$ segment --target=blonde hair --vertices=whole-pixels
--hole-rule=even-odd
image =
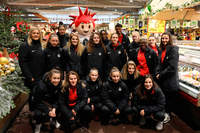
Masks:
[[[71,75],[75,75],[77,78],[77,82],[78,84],[80,80],[79,77],[78,73],[74,71],[69,71],[66,76],[66,78],[63,82],[62,84],[62,88],[61,92],[65,92],[67,88],[68,90],[70,86],[69,79],[70,74]]]
[[[97,71],[96,72],[99,73],[98,71],[99,70],[95,68],[91,68],[89,74],[93,71]]]
[[[43,41],[43,39],[41,31],[38,27],[32,27],[29,32],[28,35],[27,42],[30,47],[32,44],[32,32],[35,30],[39,31],[40,37],[40,42],[43,49],[46,48],[46,42]]]
[[[75,33],[71,33],[70,35],[70,39],[66,46],[63,48],[67,48],[67,49],[69,53],[70,54],[71,54],[70,49],[71,45],[73,45],[71,41],[72,37],[75,36],[78,38],[77,51],[77,55],[80,56],[81,56],[85,48],[86,47],[82,44],[80,42],[79,36]]]
[[[119,72],[120,76],[120,79],[122,77],[121,73],[117,67],[112,67],[112,68],[109,75],[110,75],[111,78],[113,72]]]
[[[135,69],[134,74],[134,79],[137,79],[138,78],[140,74],[138,70],[136,69],[136,65],[134,61],[131,60],[129,61],[123,66],[122,71],[122,79],[127,80],[128,73],[128,69],[129,65],[133,65]]]

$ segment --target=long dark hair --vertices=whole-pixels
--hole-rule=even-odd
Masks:
[[[100,32],[100,36],[103,41],[103,33],[104,31],[107,36],[108,34],[106,30],[105,30],[101,30]],[[108,40],[108,37],[107,38]]]
[[[92,35],[90,37],[89,41],[87,45],[87,50],[89,53],[93,51],[94,45],[93,38],[94,40],[94,35],[98,35],[100,40],[99,42],[99,46],[100,44],[101,46],[104,50],[105,53],[106,51],[106,49],[104,44],[103,43],[99,33],[97,32],[96,32],[92,33]]]
[[[162,41],[162,37],[165,35],[168,35],[169,39],[169,43],[168,41],[167,45],[173,45],[172,37],[170,33],[166,32],[165,32],[161,35],[161,39],[160,48],[161,50],[166,48],[165,47],[165,46]]]
[[[144,92],[146,89],[144,85],[146,79],[150,78],[152,81],[153,85],[151,89],[152,91],[156,90],[154,89],[159,87],[158,86],[157,84],[153,79],[153,77],[149,74],[147,75],[145,75],[141,83],[136,90],[136,94],[141,98],[139,99],[147,99],[147,97],[144,93]]]

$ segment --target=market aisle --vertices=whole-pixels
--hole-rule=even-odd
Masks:
[[[93,133],[155,133],[156,131],[152,129],[142,129],[138,126],[134,125],[126,125],[122,124],[117,126],[107,125],[109,126],[101,126],[99,122],[92,121],[90,125],[90,132]],[[32,133],[32,129],[30,123],[29,125],[29,120],[28,116],[30,112],[28,110],[28,106],[27,103],[19,114],[16,119],[12,125],[8,130],[7,133]],[[194,131],[189,127],[181,120],[176,116],[175,116],[173,120],[169,123],[165,125],[165,130],[161,131],[163,133],[195,133],[195,131]],[[61,130],[56,128],[55,133],[65,133]],[[80,129],[76,129],[74,133],[80,133]],[[43,131],[40,133],[48,133],[48,131]]]

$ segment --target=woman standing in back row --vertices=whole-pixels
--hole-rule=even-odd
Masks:
[[[83,74],[82,72],[81,63],[81,61],[82,55],[85,48],[85,46],[80,43],[80,40],[78,34],[74,33],[73,32],[70,36],[69,42],[67,44],[64,48],[65,49],[65,53],[66,59],[65,59],[67,63],[66,68],[67,73],[68,71],[72,71],[72,70],[78,73],[81,78]]]
[[[87,45],[87,47],[84,52],[82,58],[82,63],[81,63],[83,70],[85,78],[88,75],[91,68],[95,68],[99,71],[99,75],[103,80],[105,69],[105,63],[104,65],[106,54],[106,49],[100,37],[100,34],[96,32],[90,36],[90,37],[89,41]]]
[[[156,77],[159,81],[159,84],[164,93],[166,97],[166,110],[167,114],[165,114],[165,118],[164,123],[168,122],[170,119],[170,115],[169,115],[176,106],[176,102],[178,87],[179,89],[178,72],[178,62],[179,60],[178,47],[173,45],[172,38],[170,34],[168,33],[163,33],[161,37],[160,50],[161,48],[161,56],[159,68],[159,72],[157,73]]]
[[[33,87],[42,77],[45,71],[45,58],[43,50],[45,46],[45,44],[42,40],[42,36],[41,32],[38,27],[37,29],[35,26],[35,28],[31,28],[26,42],[22,45],[20,46],[19,51],[19,63],[22,73],[25,78],[25,85],[30,88],[29,105],[31,111],[32,109],[32,91]]]

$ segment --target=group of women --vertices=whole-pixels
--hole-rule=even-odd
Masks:
[[[59,26],[58,34],[51,34],[45,47],[39,28],[32,28],[29,33],[27,40],[24,44],[20,46],[19,53],[19,64],[25,79],[25,83],[31,90],[29,101],[30,110],[34,112],[33,118],[36,120],[35,133],[39,133],[43,122],[49,121],[56,127],[62,126],[66,132],[72,132],[71,125],[78,124],[85,130],[89,128],[89,122],[93,119],[100,119],[102,126],[110,123],[117,124],[120,122],[127,123],[131,122],[138,123],[142,126],[148,124],[146,120],[150,118],[157,122],[155,126],[157,130],[163,130],[163,123],[170,120],[169,115],[174,107],[175,100],[178,87],[178,73],[177,69],[178,63],[178,47],[174,46],[171,39],[171,35],[167,33],[162,33],[160,47],[156,46],[156,37],[150,36],[148,40],[140,38],[137,32],[132,32],[133,42],[129,44],[124,44],[127,40],[123,42],[124,34],[120,34],[121,25],[116,25],[116,33],[111,34],[110,40],[106,37],[107,31],[95,32],[91,35],[86,47],[81,43],[79,37],[76,33],[71,33],[69,37],[63,33],[64,25]]]

